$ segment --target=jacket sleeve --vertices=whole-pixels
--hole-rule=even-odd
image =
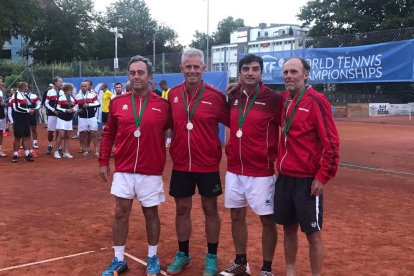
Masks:
[[[22,107],[17,95],[18,92],[16,92],[13,97],[14,97],[13,109],[15,112],[22,113],[29,113],[29,109],[27,108]],[[24,100],[25,102],[25,99]]]
[[[100,104],[96,95],[94,95],[93,100],[92,102],[87,105],[90,107],[99,107],[100,105]]]
[[[55,111],[55,108],[50,105],[50,98],[51,90],[49,90],[46,95],[45,106],[47,109],[53,112]],[[58,98],[55,100],[58,101]]]
[[[220,103],[219,108],[220,108],[219,113],[219,122],[223,124],[227,127],[231,126],[230,125],[230,109],[228,104],[224,95],[221,95],[220,99]]]
[[[41,106],[41,102],[39,98],[39,97],[36,96],[35,100],[34,98],[35,104],[35,109],[38,110],[39,110]]]
[[[99,166],[109,166],[109,162],[112,149],[115,139],[118,127],[117,125],[117,121],[115,116],[113,116],[114,111],[113,110],[114,108],[113,101],[110,102],[108,120],[103,130],[101,141],[100,149],[100,153],[98,161],[99,162]]]
[[[335,176],[339,163],[339,138],[336,126],[333,117],[330,104],[328,100],[322,95],[318,97],[316,110],[315,115],[315,121],[320,140],[323,148],[322,157],[320,161],[320,168],[315,177],[318,180],[325,184],[331,179]]]

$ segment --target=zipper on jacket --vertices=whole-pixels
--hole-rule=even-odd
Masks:
[[[140,137],[137,138],[137,144],[138,142],[137,146],[136,157],[134,168],[134,173],[136,173],[136,171],[139,155],[140,141]],[[141,112],[142,104],[142,97],[140,96],[139,98],[140,102],[140,106],[138,114],[142,113]],[[134,93],[133,91],[132,93]]]
[[[287,144],[287,138],[288,140],[287,134],[284,134],[285,138],[284,136],[285,152],[285,153],[280,162],[280,166],[279,170],[281,174],[282,172],[282,164],[288,153]],[[285,122],[286,124],[286,120],[288,112],[293,102],[293,99],[289,104],[287,110],[286,108],[285,117]]]

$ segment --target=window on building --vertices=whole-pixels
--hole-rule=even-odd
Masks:
[[[260,31],[259,30],[257,36],[259,39],[260,35]]]
[[[268,37],[268,32],[265,32],[265,37]]]

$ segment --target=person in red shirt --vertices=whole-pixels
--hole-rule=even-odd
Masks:
[[[323,214],[323,192],[326,183],[335,176],[339,162],[339,139],[338,134],[331,111],[331,105],[325,96],[306,84],[309,74],[310,66],[304,58],[291,58],[283,64],[283,77],[286,89],[282,95],[283,103],[281,127],[282,133],[279,145],[277,164],[279,175],[275,184],[274,213],[276,223],[283,225],[284,231],[284,238],[285,258],[287,275],[295,275],[295,265],[298,246],[298,233],[299,224],[309,243],[309,253],[312,275],[321,275],[324,253],[321,233]]]
[[[259,56],[249,54],[241,59],[238,66],[239,70],[240,82],[235,91],[229,96],[230,114],[230,131],[229,140],[226,146],[227,164],[225,195],[225,207],[231,209],[232,235],[237,257],[220,275],[250,275],[250,270],[247,260],[247,246],[248,232],[246,220],[247,206],[250,206],[254,213],[259,216],[262,226],[262,242],[263,264],[260,275],[272,275],[272,262],[277,240],[276,227],[273,220],[273,201],[275,177],[274,163],[277,153],[282,102],[279,94],[267,87],[261,82],[263,70],[263,59]]]
[[[124,255],[125,246],[128,230],[128,222],[134,196],[139,200],[145,218],[148,242],[147,275],[156,276],[160,271],[160,263],[156,254],[160,231],[160,220],[158,214],[158,205],[165,201],[162,176],[166,159],[166,154],[164,133],[171,125],[171,116],[169,104],[159,96],[149,90],[149,83],[153,74],[153,68],[151,63],[148,59],[141,56],[134,56],[128,63],[129,80],[132,87],[132,92],[117,96],[111,101],[108,120],[103,132],[99,160],[100,176],[104,181],[108,181],[109,175],[109,161],[113,145],[117,145],[114,155],[115,171],[112,184],[111,193],[115,196],[116,204],[113,226],[113,237],[115,258],[102,275],[116,275],[127,270],[127,265]]]
[[[200,50],[192,48],[185,50],[182,55],[180,68],[185,79],[183,83],[171,89],[168,95],[168,101],[171,106],[173,121],[173,129],[174,133],[171,142],[170,153],[173,163],[169,194],[175,198],[176,208],[176,227],[179,249],[172,264],[168,266],[167,273],[171,275],[177,274],[190,265],[189,242],[191,231],[191,219],[192,197],[195,193],[196,185],[201,196],[202,207],[205,217],[205,228],[208,246],[208,252],[205,256],[205,264],[204,275],[215,275],[218,271],[217,250],[221,225],[217,207],[217,196],[222,193],[221,182],[219,172],[219,165],[222,153],[222,149],[218,134],[218,122],[229,126],[229,115],[225,95],[201,79],[205,70],[204,55]]]

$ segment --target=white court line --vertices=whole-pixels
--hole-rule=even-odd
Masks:
[[[64,259],[71,258],[83,255],[92,254],[90,253],[95,253],[98,251],[87,251],[85,252],[79,253],[65,256],[49,259],[41,261],[34,262],[20,265],[4,268],[0,269],[0,272],[10,270],[26,267],[41,264],[56,261]],[[108,248],[102,248],[99,250],[105,250]]]
[[[341,166],[353,168],[358,169],[368,170],[372,171],[383,172],[387,173],[403,175],[410,176],[414,176],[414,173],[403,172],[399,171],[383,169],[370,167],[358,165],[357,164],[345,163],[341,162],[340,165]]]
[[[132,255],[125,252],[124,255],[125,253],[125,257],[126,256],[145,266],[147,266],[147,263],[144,261]],[[166,272],[165,272],[161,270],[160,274],[165,275],[167,275]]]

